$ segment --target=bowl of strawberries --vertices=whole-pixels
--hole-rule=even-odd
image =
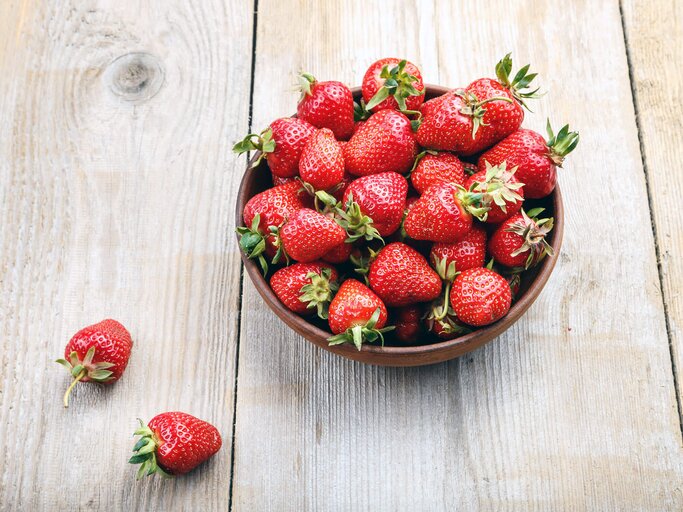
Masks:
[[[566,124],[556,135],[548,122],[547,137],[522,127],[526,103],[538,96],[528,64],[512,76],[512,60],[508,54],[495,66],[495,78],[479,78],[461,90],[424,84],[419,68],[405,60],[390,58],[374,62],[365,73],[361,87],[350,88],[338,81],[320,82],[308,73],[300,73],[301,95],[295,116],[277,119],[259,134],[249,134],[232,148],[239,153],[254,152],[240,186],[236,207],[237,234],[244,268],[267,305],[291,328],[319,347],[348,358],[372,364],[392,366],[419,366],[453,359],[494,339],[520,318],[538,296],[552,273],[562,241],[563,207],[555,172],[580,139]]]

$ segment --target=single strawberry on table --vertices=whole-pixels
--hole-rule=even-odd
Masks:
[[[346,231],[330,217],[308,208],[302,208],[292,215],[279,230],[275,228],[270,228],[278,238],[278,252],[273,261],[277,263],[283,255],[296,261],[304,263],[318,260],[328,252],[345,241],[347,237]]]
[[[271,232],[271,228],[276,228],[284,224],[287,219],[299,210],[306,207],[307,194],[302,190],[301,184],[297,181],[291,181],[284,184],[266,190],[252,197],[245,206],[243,213],[243,217],[246,227],[237,227],[240,248],[248,258],[258,260],[264,275],[268,270],[268,263],[266,256],[271,260],[277,254],[276,237]]]
[[[480,170],[485,170],[487,164],[496,165],[506,161],[508,168],[516,167],[515,179],[525,184],[524,191],[525,196],[529,198],[539,198],[546,197],[554,190],[556,183],[556,168],[561,167],[565,157],[577,147],[580,135],[576,132],[570,132],[568,125],[563,126],[555,136],[548,120],[547,126],[548,140],[536,132],[526,129],[519,129],[482,154],[477,162]]]
[[[516,213],[520,210],[524,201],[524,184],[519,182],[515,175],[516,168],[510,168],[503,161],[500,165],[493,166],[487,162],[485,169],[477,172],[469,177],[465,186],[470,191],[483,193],[483,204],[489,208],[479,219],[485,222],[495,224],[502,222]]]
[[[299,165],[299,174],[303,182],[307,183],[315,190],[327,190],[341,183],[344,178],[345,172],[344,160],[342,150],[335,138],[333,132],[326,127],[315,132],[308,140],[301,154]]]
[[[410,175],[411,184],[418,194],[423,194],[427,189],[433,185],[443,183],[455,183],[464,186],[467,179],[463,163],[453,154],[446,152],[439,152],[428,150],[418,155]]]
[[[321,318],[326,320],[328,307],[338,286],[338,273],[332,266],[318,262],[311,263],[297,263],[280,269],[271,276],[270,285],[273,291],[283,304],[292,311],[303,315],[315,313]]]
[[[415,136],[421,146],[428,149],[452,151],[459,155],[472,155],[483,150],[519,129],[524,118],[524,112],[522,108],[525,99],[538,97],[538,90],[526,91],[537,74],[528,72],[529,66],[523,66],[511,81],[512,61],[508,53],[496,66],[497,79],[483,78],[476,80],[463,89],[456,89],[424,103],[421,108],[422,120]]]
[[[269,127],[259,134],[248,134],[244,139],[233,146],[233,151],[239,154],[257,150],[262,152],[254,164],[254,168],[265,158],[272,173],[277,176],[284,178],[297,176],[300,156],[306,142],[315,130],[314,126],[302,119],[296,118],[280,118],[271,123]]]
[[[303,72],[299,76],[301,95],[297,108],[297,114],[299,118],[308,122],[318,128],[329,128],[338,140],[347,140],[354,131],[354,104],[351,90],[343,83],[336,81],[327,81],[319,82],[312,75]]]
[[[387,245],[380,250],[374,258],[369,267],[368,277],[370,288],[390,307],[404,306],[421,302],[429,302],[438,296],[442,288],[442,282],[439,276],[429,265],[426,259],[417,251],[404,243],[396,242]]]
[[[409,237],[418,240],[427,240],[435,242],[452,243],[459,241],[468,233],[472,226],[472,214],[481,215],[487,210],[481,206],[482,195],[468,192],[463,188],[453,183],[442,183],[430,187],[414,204],[407,213],[403,226],[405,231]]]
[[[344,159],[347,171],[354,176],[363,176],[391,171],[403,174],[410,170],[417,154],[417,143],[412,129],[410,120],[402,113],[395,110],[386,109],[374,114],[359,127],[344,147]]]
[[[57,362],[67,368],[74,379],[66,391],[63,398],[64,407],[68,407],[69,396],[71,391],[78,382],[94,382],[106,384],[112,384],[121,377],[128,363],[133,343],[130,334],[122,324],[113,319],[106,319],[96,324],[83,328],[74,335],[65,347],[64,359],[58,359]]]
[[[341,285],[330,305],[328,320],[331,331],[335,335],[327,339],[330,345],[337,345],[345,343],[353,343],[357,349],[361,351],[362,343],[384,342],[384,333],[392,330],[393,326],[385,327],[387,319],[387,310],[385,304],[375,293],[362,283],[354,279],[347,279]]]
[[[133,448],[134,454],[128,461],[132,464],[140,464],[137,475],[138,479],[146,475],[151,475],[157,473],[165,476],[185,474],[210,458],[221,449],[222,440],[219,432],[214,426],[189,414],[181,412],[166,412],[156,416],[145,426],[140,419],[140,429],[135,431],[134,435],[141,436]]]
[[[500,319],[508,313],[511,303],[511,290],[507,280],[492,270],[485,268],[471,268],[460,273],[453,282],[450,293],[450,304],[456,317],[465,324],[478,327],[490,324]]]
[[[545,209],[537,208],[528,212],[523,211],[511,217],[501,224],[491,236],[488,245],[490,255],[494,258],[495,262],[506,267],[527,269],[537,264],[547,255],[553,255],[553,250],[546,239],[553,227],[554,222],[553,218],[547,218],[539,219],[538,217]]]
[[[414,111],[418,110],[424,99],[424,86],[421,74],[417,66],[408,61],[395,58],[383,58],[370,65],[363,78],[362,85],[362,91],[363,99],[366,104],[365,108],[374,112],[386,109],[410,110]]]

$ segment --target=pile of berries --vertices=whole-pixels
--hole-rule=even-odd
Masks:
[[[509,53],[495,67],[496,78],[479,78],[467,86],[425,101],[425,86],[419,69],[409,61],[389,58],[372,63],[362,79],[362,99],[356,104],[348,86],[336,81],[321,82],[305,72],[300,75],[301,93],[296,117],[276,119],[261,134],[250,134],[232,148],[239,153],[260,150],[255,166],[265,159],[272,175],[272,187],[250,198],[243,211],[244,227],[237,228],[241,251],[258,261],[276,296],[293,312],[326,321],[332,334],[329,344],[352,343],[360,350],[363,343],[413,344],[453,338],[502,319],[508,312],[524,272],[553,252],[546,239],[554,224],[533,201],[549,196],[556,185],[556,169],[579,142],[579,135],[565,126],[555,135],[548,121],[548,138],[521,127],[527,101],[540,95],[530,86],[536,75],[526,65],[511,77],[512,61]]]

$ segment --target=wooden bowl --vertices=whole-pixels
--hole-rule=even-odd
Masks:
[[[522,281],[518,295],[508,314],[498,322],[451,340],[430,342],[411,346],[378,346],[365,343],[359,352],[353,345],[329,346],[327,340],[331,333],[322,322],[319,326],[287,309],[274,294],[255,261],[241,255],[247,273],[265,302],[288,326],[317,346],[344,357],[370,364],[396,367],[429,365],[453,359],[471,351],[494,339],[519,319],[535,301],[548,280],[559,255],[563,234],[563,207],[560,190],[558,185],[551,195],[541,200],[527,201],[535,206],[546,207],[546,214],[555,218],[555,228],[551,231],[549,242],[554,249],[554,256],[546,257],[540,265],[523,273]],[[252,158],[241,182],[236,205],[236,226],[243,226],[243,210],[248,200],[256,194],[272,186],[271,177],[265,160],[255,169],[252,165],[259,153]],[[426,100],[446,93],[449,89],[441,86],[426,85]],[[360,88],[353,88],[353,94],[356,99],[360,97]]]

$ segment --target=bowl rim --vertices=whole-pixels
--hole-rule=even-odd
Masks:
[[[329,346],[326,339],[333,334],[324,330],[286,308],[273,292],[255,261],[246,257],[242,251],[238,249],[246,271],[260,295],[274,312],[291,328],[314,344],[328,351],[353,359],[372,364],[392,366],[414,366],[439,362],[455,358],[476,348],[494,339],[516,322],[529,308],[535,301],[551,275],[560,253],[564,229],[564,212],[559,182],[550,196],[553,207],[554,227],[551,233],[550,244],[553,248],[553,255],[545,257],[540,266],[535,277],[523,294],[514,302],[506,316],[494,323],[459,337],[427,344],[400,346],[385,346],[369,344],[363,344],[360,351],[348,344]],[[235,212],[236,227],[244,226],[243,211],[247,201],[247,185],[250,181],[250,173],[254,171],[253,166],[260,154],[257,150],[249,161],[240,183]],[[425,84],[426,94],[432,96],[439,96],[451,90],[447,87]],[[355,97],[360,95],[360,86],[351,89]]]

